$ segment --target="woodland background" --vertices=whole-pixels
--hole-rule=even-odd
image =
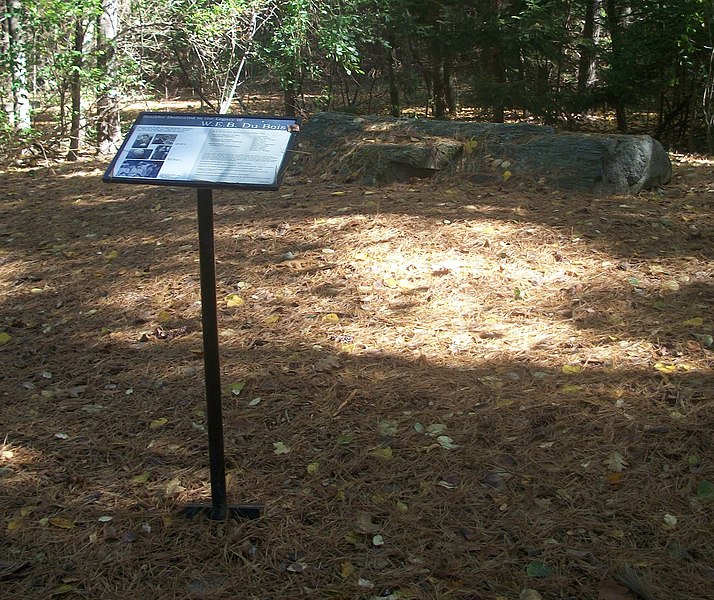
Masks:
[[[121,139],[120,110],[136,97],[197,98],[195,109],[223,112],[251,112],[251,100],[265,93],[282,93],[285,115],[327,110],[490,120],[530,119],[571,128],[589,127],[594,114],[610,116],[612,129],[650,133],[671,149],[711,152],[714,146],[714,1],[705,0],[327,0],[2,0],[0,52],[0,134],[6,155],[34,141],[38,148],[75,158],[85,144],[110,153]]]

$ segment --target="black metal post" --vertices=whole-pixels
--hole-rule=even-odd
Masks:
[[[227,505],[220,374],[216,298],[213,211],[213,191],[209,188],[198,188],[197,193],[197,200],[202,316],[203,340],[208,438],[212,501],[210,516],[211,520],[224,520],[227,515]]]
[[[197,191],[197,200],[202,318],[208,439],[212,502],[208,517],[213,520],[224,520],[228,515],[249,518],[259,517],[260,507],[256,505],[227,506],[222,410],[217,315],[213,214],[213,189],[200,187]],[[201,506],[189,506],[186,512],[189,517],[208,508]]]

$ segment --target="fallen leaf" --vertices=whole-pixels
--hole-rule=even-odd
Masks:
[[[119,254],[117,250],[113,250],[111,251],[105,255],[108,260],[112,260],[116,259],[119,255]]]
[[[454,449],[458,447],[449,436],[444,435],[438,436],[436,440],[441,447],[445,449]]]
[[[619,472],[615,473],[612,473],[608,475],[606,479],[609,484],[614,485],[619,485],[622,481],[623,474]]]
[[[714,498],[714,483],[708,480],[703,480],[698,484],[696,492],[698,497],[702,499],[709,500]]]
[[[567,365],[563,365],[561,369],[562,373],[567,374],[574,374],[581,373],[583,369],[580,365],[573,365],[565,364]]]
[[[182,486],[180,482],[180,478],[174,478],[168,482],[165,488],[165,496],[171,496],[180,492],[185,491],[186,488]]]
[[[18,518],[14,519],[11,519],[7,524],[7,530],[10,531],[16,531],[20,529],[22,527],[23,523],[22,519]]]
[[[357,517],[355,525],[355,529],[359,532],[363,534],[374,534],[379,531],[380,527],[378,524],[373,523],[372,517],[369,513],[365,512],[360,512]]]
[[[619,472],[623,471],[628,464],[622,455],[618,452],[612,451],[608,457],[605,461],[605,465],[609,467],[611,471],[615,472]]]
[[[526,569],[526,573],[529,577],[538,578],[548,577],[552,573],[552,569],[544,563],[539,561],[535,561],[528,564]]]
[[[372,541],[373,546],[377,547],[380,546],[384,545],[384,539],[382,535],[377,534],[373,536]]]
[[[330,313],[323,315],[322,320],[324,323],[331,324],[335,324],[339,323],[340,319],[338,315],[335,313]]]
[[[374,583],[367,579],[360,577],[357,582],[358,586],[370,589],[374,588]]]
[[[147,470],[139,475],[134,476],[131,480],[131,483],[143,483],[147,482],[150,477],[150,474]]]
[[[0,332],[0,346],[7,344],[11,339],[11,336],[6,332]]]
[[[236,294],[231,294],[226,297],[226,303],[227,307],[241,307],[245,305],[245,300],[240,296]]]
[[[379,431],[380,435],[385,436],[392,436],[397,433],[397,429],[396,425],[392,422],[387,420],[381,420],[379,423]]]
[[[674,515],[668,513],[664,515],[663,519],[666,525],[670,528],[674,528],[677,524],[678,520],[677,519]]]
[[[317,471],[319,467],[319,463],[315,462],[314,462],[307,464],[306,470],[308,474],[313,474]]]
[[[275,442],[273,443],[274,449],[274,454],[278,455],[287,454],[291,452],[291,448],[283,443],[284,442],[278,441],[280,442]]]
[[[113,517],[111,516],[103,515],[105,516],[101,516],[96,520],[101,523],[105,523],[109,522],[113,520]]]
[[[275,313],[267,317],[264,321],[266,325],[271,325],[277,323],[280,319],[280,315],[276,313]]]
[[[238,382],[231,385],[231,393],[236,396],[240,395],[241,391],[243,390],[245,386],[245,382]]]
[[[503,178],[504,182],[506,182],[511,178],[512,174],[512,172],[508,170],[507,170],[503,172]]]
[[[287,567],[287,571],[298,573],[300,573],[306,570],[308,565],[305,563],[296,561],[292,563]]]
[[[384,448],[380,448],[370,451],[369,455],[384,459],[389,460],[393,458],[393,452],[391,447]]]
[[[160,428],[168,423],[168,419],[165,417],[161,417],[150,422],[149,427],[152,429]]]
[[[536,590],[530,589],[523,589],[519,595],[519,600],[542,600],[542,596]]]
[[[353,573],[354,569],[353,565],[349,562],[344,562],[342,563],[341,564],[341,577],[345,579],[350,577]]]
[[[658,362],[653,366],[656,370],[662,373],[669,374],[677,372],[677,366],[672,364],[668,364],[660,362]]]
[[[703,318],[699,317],[693,317],[683,322],[684,325],[697,327],[703,325],[704,322]]]
[[[53,517],[48,520],[49,524],[59,528],[66,529],[71,529],[75,527],[74,521],[61,517]]]
[[[344,191],[335,191],[330,193],[331,196],[343,196],[347,193]]]

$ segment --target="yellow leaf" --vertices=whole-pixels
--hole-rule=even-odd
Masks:
[[[331,196],[343,196],[347,193],[344,191],[336,191],[331,193]]]
[[[61,517],[53,517],[48,520],[49,524],[59,528],[66,529],[71,529],[75,527],[74,521]]]
[[[266,325],[271,325],[277,323],[280,319],[280,315],[276,313],[275,313],[267,317],[264,321]]]
[[[353,565],[349,562],[343,562],[341,565],[341,575],[344,579],[348,578],[353,574],[354,570]]]
[[[507,170],[503,172],[503,178],[504,182],[508,181],[512,176],[512,175],[511,171]]]
[[[161,310],[157,315],[157,319],[160,323],[164,324],[171,320],[171,316],[169,312],[165,310]]]
[[[581,386],[572,384],[568,385],[564,385],[561,387],[561,391],[566,394],[576,394],[580,392],[581,390]]]
[[[131,480],[132,483],[143,483],[147,482],[150,476],[150,472],[146,471],[141,474],[133,477]]]
[[[384,283],[387,287],[391,288],[395,288],[398,287],[398,283],[396,279],[392,278],[386,278],[385,280],[384,278]]]
[[[169,515],[162,515],[161,520],[162,518],[162,523],[165,528],[168,528],[173,522],[173,517]]]
[[[20,518],[16,518],[9,521],[7,525],[7,530],[10,531],[15,531],[19,530],[22,526],[23,522]]]
[[[307,473],[311,474],[315,473],[318,469],[319,467],[319,463],[315,462],[308,464],[306,469]]]
[[[704,320],[700,317],[695,317],[684,321],[684,323],[682,324],[689,326],[693,326],[697,327],[703,325]]]
[[[231,294],[227,296],[226,301],[228,307],[241,307],[245,305],[244,299],[240,296],[236,294]]]
[[[563,365],[561,370],[565,374],[576,374],[582,372],[582,367],[578,365],[569,365],[565,364],[567,365]]]
[[[669,374],[674,373],[678,370],[676,365],[661,363],[663,362],[657,362],[654,366],[655,369],[662,373]]]
[[[150,422],[149,427],[153,429],[155,429],[163,426],[167,424],[168,423],[168,419],[164,417],[157,419]]]
[[[330,313],[328,314],[327,314],[322,317],[322,321],[329,324],[337,324],[340,320],[338,315],[334,313]]]
[[[0,332],[0,346],[1,346],[7,343],[11,340],[11,336],[6,332]]]
[[[393,452],[391,447],[384,448],[379,448],[372,451],[369,454],[376,457],[386,459],[388,460],[393,458]]]
[[[607,476],[607,482],[612,485],[619,485],[622,481],[623,473],[619,472],[615,472]]]

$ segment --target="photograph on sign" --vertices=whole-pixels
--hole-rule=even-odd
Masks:
[[[299,120],[295,118],[189,114],[183,113],[141,113],[137,119],[103,177],[104,182],[164,184],[172,185],[262,187],[276,190],[286,166],[288,154],[299,128]]]

